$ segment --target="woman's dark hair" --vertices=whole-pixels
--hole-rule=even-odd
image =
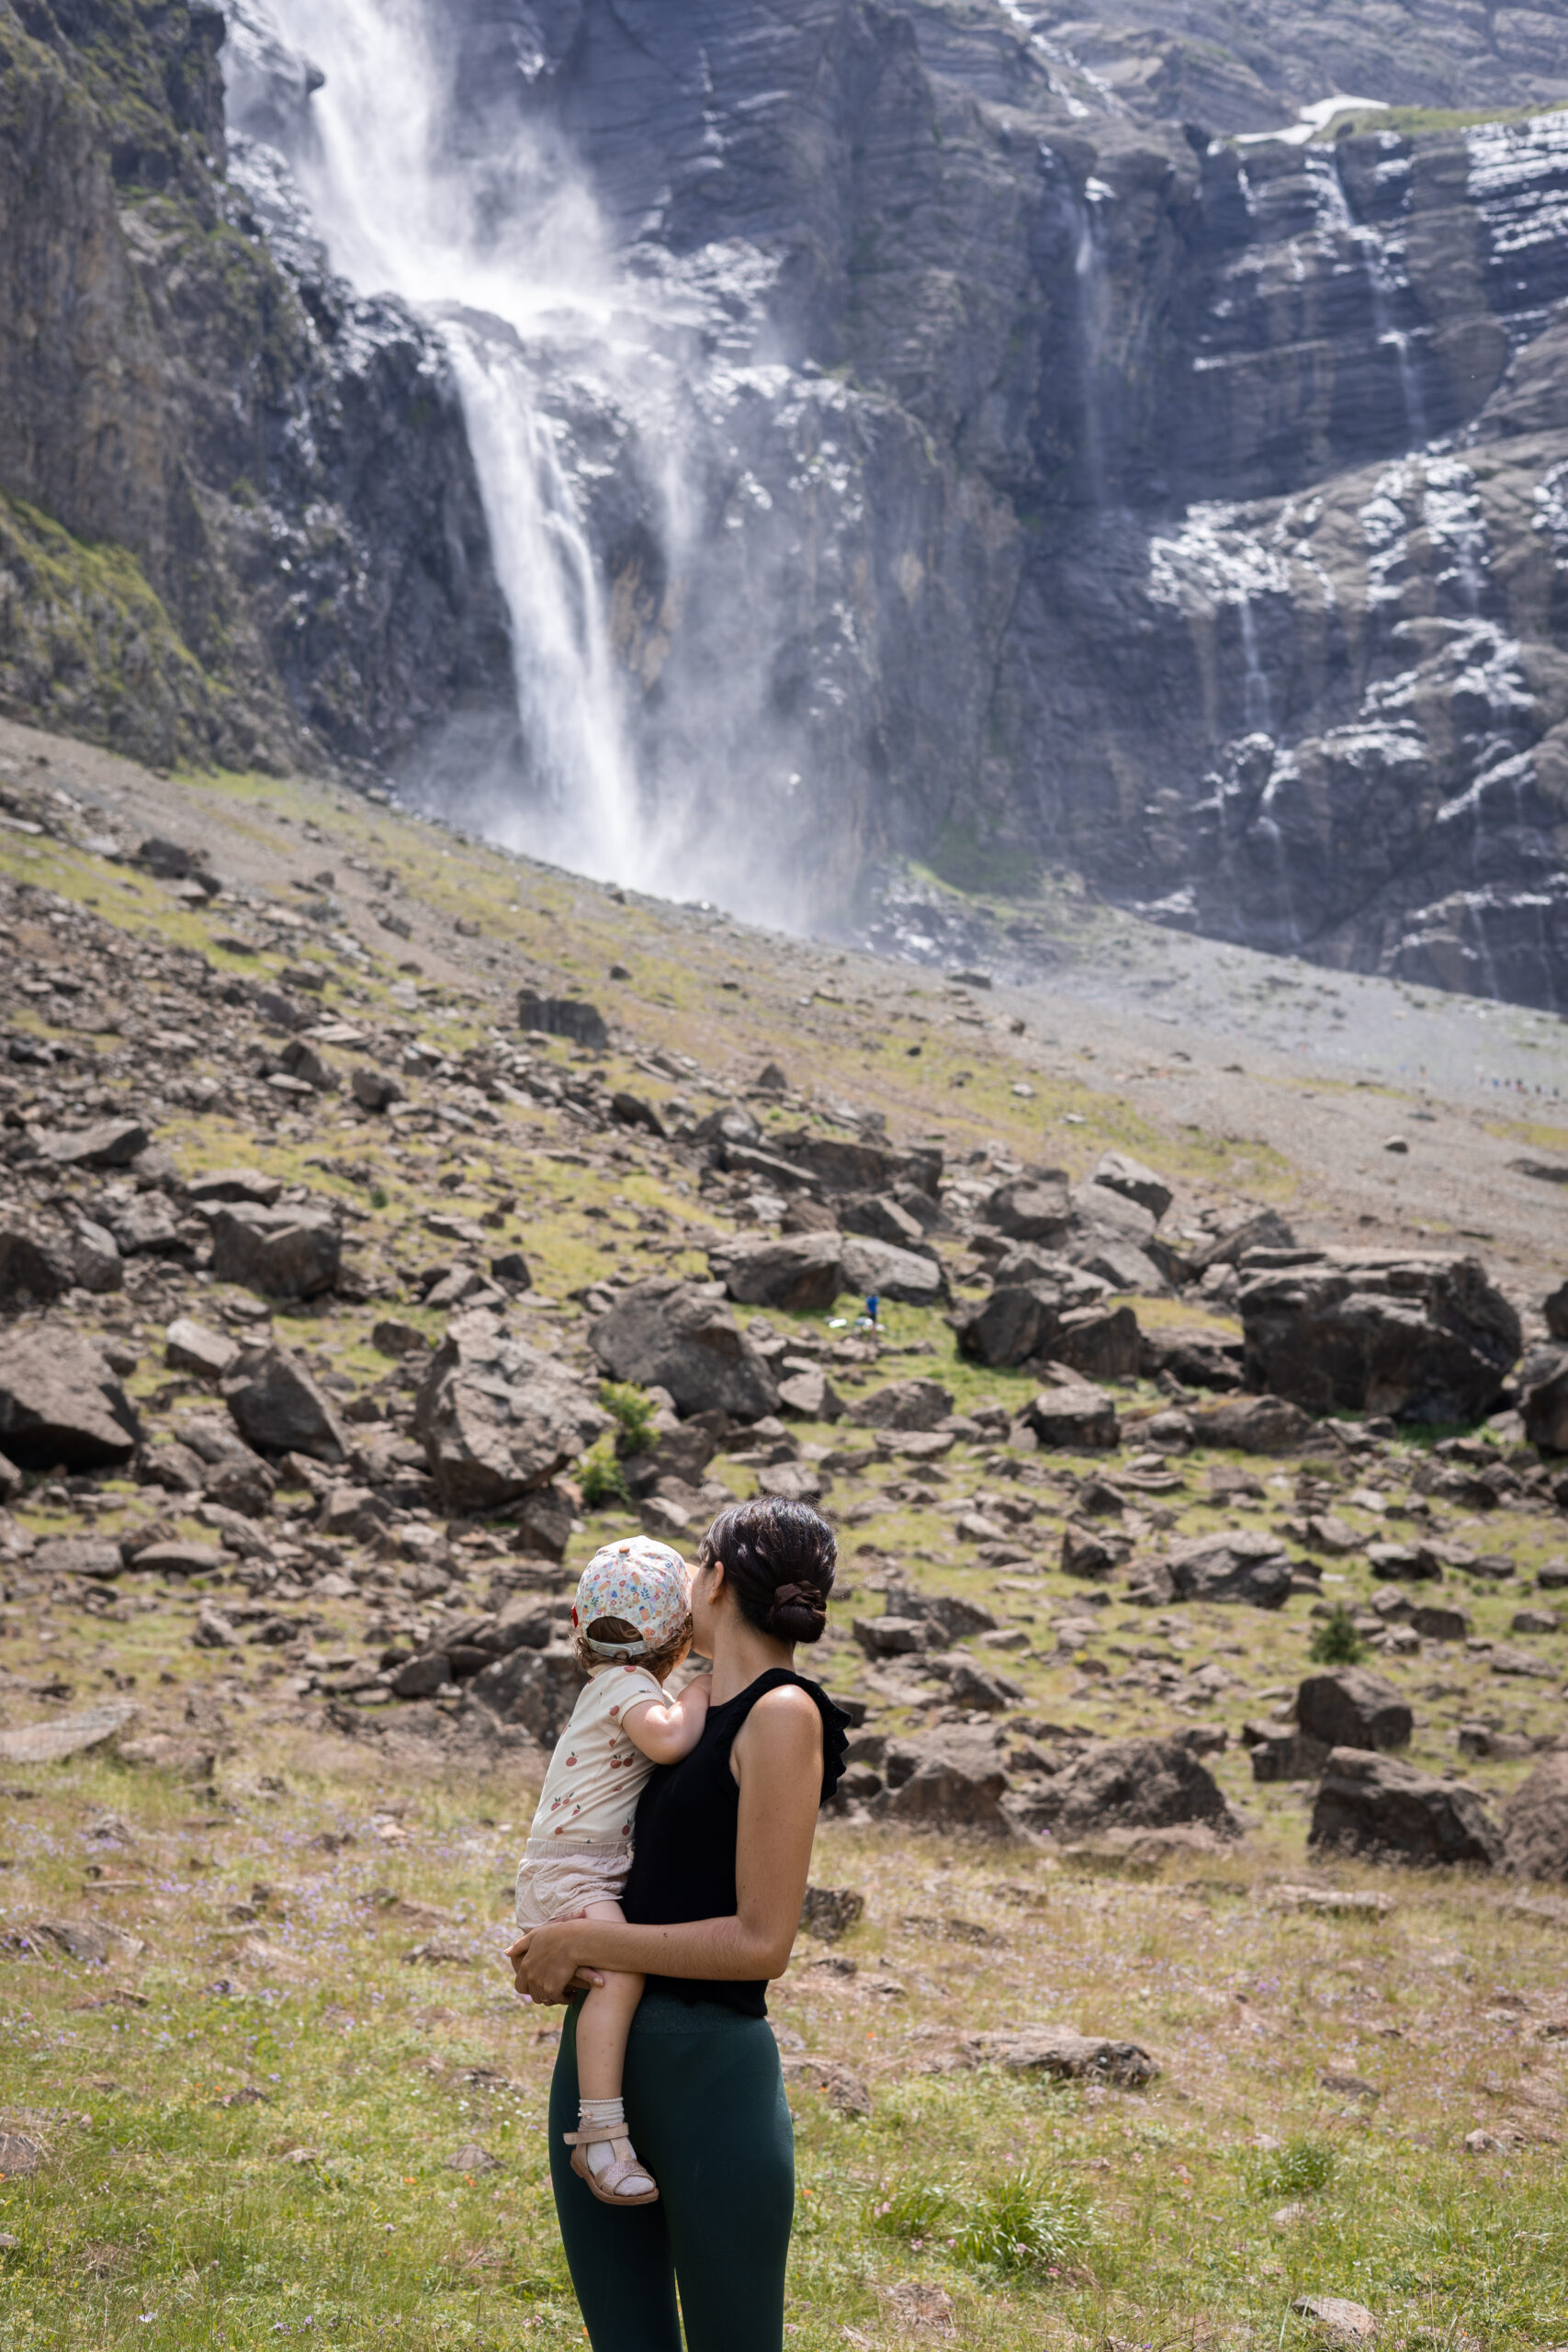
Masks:
[[[785,1643],[813,1643],[820,1638],[827,1625],[827,1600],[834,1580],[837,1549],[833,1532],[820,1515],[805,1503],[765,1498],[721,1512],[704,1536],[698,1555],[699,1571],[716,1563],[721,1566],[745,1619],[761,1632]]]

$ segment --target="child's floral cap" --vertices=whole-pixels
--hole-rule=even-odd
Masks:
[[[572,1619],[591,1652],[607,1659],[637,1659],[680,1635],[690,1612],[690,1575],[683,1559],[669,1547],[639,1534],[602,1547],[586,1565],[577,1588]],[[641,1638],[634,1642],[610,1643],[592,1639],[585,1629],[602,1618],[616,1618],[638,1627]]]

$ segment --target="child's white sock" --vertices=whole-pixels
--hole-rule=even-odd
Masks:
[[[613,2128],[619,2137],[626,2137],[624,2098],[600,2100],[580,2099],[579,2130],[590,2125]],[[608,2141],[592,2143],[584,2152],[591,2169],[598,2173],[605,2170],[614,2160],[614,2148]]]

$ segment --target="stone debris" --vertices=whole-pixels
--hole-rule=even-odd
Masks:
[[[416,1400],[414,1423],[437,1493],[449,1508],[473,1511],[491,1510],[513,1502],[563,1470],[611,1427],[607,1416],[558,1362],[505,1333],[489,1315],[467,1315],[455,1319],[424,1374]]]
[[[125,1466],[137,1453],[141,1434],[139,1417],[101,1351],[88,1340],[69,1330],[42,1327],[0,1333],[0,1444],[13,1463],[27,1470],[50,1470],[61,1465],[73,1470]]]
[[[1330,1748],[1398,1749],[1408,1745],[1414,1731],[1413,1711],[1401,1693],[1384,1679],[1363,1668],[1340,1668],[1311,1676],[1302,1681],[1295,1702],[1295,1719],[1303,1733]]]

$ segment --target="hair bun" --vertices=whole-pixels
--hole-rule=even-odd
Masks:
[[[789,1582],[775,1589],[769,1614],[770,1623],[778,1623],[783,1617],[793,1614],[806,1618],[813,1628],[825,1624],[827,1613],[826,1600],[821,1589]]]

